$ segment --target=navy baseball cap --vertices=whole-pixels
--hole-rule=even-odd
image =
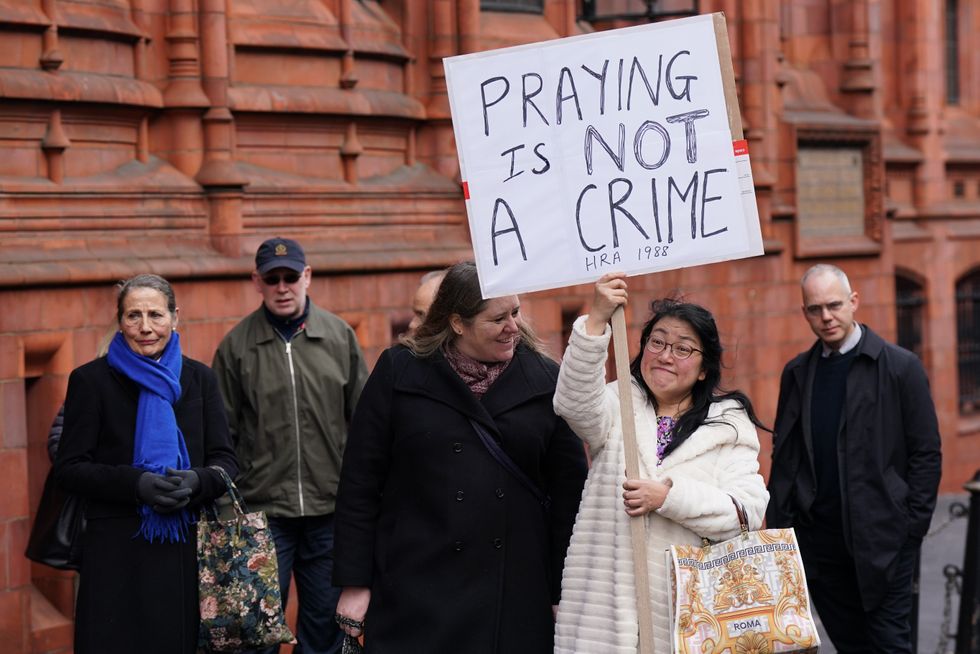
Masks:
[[[260,245],[256,253],[255,262],[257,272],[262,275],[273,269],[285,268],[302,273],[306,266],[305,254],[301,246],[294,240],[277,237],[266,240]]]

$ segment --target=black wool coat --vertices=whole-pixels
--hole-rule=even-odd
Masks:
[[[356,409],[344,457],[335,520],[335,586],[370,586],[372,595],[365,626],[366,651],[372,654],[550,654],[553,650],[553,605],[558,603],[561,572],[587,469],[582,443],[552,409],[558,365],[520,345],[510,364],[481,399],[472,393],[440,353],[420,359],[400,345],[382,354],[366,385]],[[485,427],[528,476],[553,499],[550,510],[545,510],[533,494],[493,458],[476,434],[471,419]]]
[[[77,368],[70,376],[65,408],[64,428],[55,466],[57,478],[65,490],[87,498],[86,523],[75,624],[75,654],[193,654],[196,650],[199,620],[195,528],[190,529],[186,543],[150,543],[136,535],[139,528],[137,486],[142,470],[132,466],[139,385],[109,367],[104,357]],[[193,509],[222,495],[226,488],[219,474],[205,466],[219,465],[234,479],[238,466],[228,432],[224,409],[214,375],[206,365],[184,357],[182,365],[181,396],[175,407],[176,419],[184,437],[193,469],[197,472],[202,485],[189,506]]]
[[[869,610],[878,606],[883,597],[892,564],[903,545],[910,541],[918,544],[927,532],[935,505],[941,473],[941,450],[937,419],[925,372],[917,356],[884,340],[863,324],[864,333],[848,375],[842,425],[838,440],[838,461],[841,484],[842,524],[846,544],[855,561],[863,605]],[[776,416],[767,523],[768,527],[820,527],[809,523],[809,510],[817,494],[810,429],[810,382],[823,346],[818,340],[811,349],[790,361],[783,370]]]

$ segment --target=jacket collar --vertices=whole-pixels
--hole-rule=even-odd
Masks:
[[[885,347],[885,341],[865,324],[862,324],[863,335],[861,341],[857,347],[859,348],[859,355],[867,356],[875,360],[878,359]]]
[[[537,354],[519,345],[511,362],[481,399],[476,397],[451,367],[440,351],[424,359],[416,359],[418,365],[407,365],[405,374],[398,377],[394,383],[396,390],[421,395],[449,406],[469,418],[479,422],[492,431],[497,432],[493,416],[503,413],[516,406],[546,394],[553,393],[554,381]]]
[[[812,371],[823,351],[823,344],[818,338],[813,344],[810,349],[802,353],[791,361],[788,366],[794,376],[795,383],[802,389],[806,384],[808,377],[812,375]],[[885,344],[884,340],[866,325],[862,323],[861,328],[862,334],[861,339],[856,347],[858,351],[858,356],[866,356],[875,360],[880,356]]]
[[[326,317],[310,300],[308,315],[302,330],[308,338],[324,338],[328,332],[328,326]],[[251,316],[255,325],[254,335],[256,344],[264,343],[279,338],[275,330],[266,318],[264,312],[264,307],[260,306]]]
[[[813,461],[813,450],[811,428],[811,402],[812,396],[811,389],[818,361],[822,355],[823,349],[823,343],[818,339],[807,352],[802,353],[790,364],[796,386],[801,394],[802,399],[800,406],[799,420],[805,446],[809,454],[809,459],[811,463],[811,473],[815,474],[812,469]],[[862,334],[861,339],[856,347],[858,358],[865,356],[876,361],[884,348],[885,342],[866,325],[862,324]],[[850,404],[845,396],[845,412]]]

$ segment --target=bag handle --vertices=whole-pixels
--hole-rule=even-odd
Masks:
[[[741,532],[743,536],[748,534],[749,530],[747,515],[743,506],[734,496],[730,495],[729,496],[735,508],[736,513],[739,523]]]
[[[742,504],[733,496],[729,495],[730,498],[734,506],[739,523],[741,535],[743,536],[747,536],[750,530],[749,529],[747,515]],[[712,544],[708,538],[702,536],[702,548],[709,550]]]
[[[487,431],[484,427],[471,418],[471,423],[484,446],[500,465],[519,481],[522,485],[526,487],[546,510],[551,507],[551,498],[544,493],[519,467],[499,445]]]
[[[243,497],[231,478],[223,467],[217,465],[213,465],[208,468],[216,470],[224,481],[227,488],[227,493],[230,497],[236,513],[239,517],[243,517],[248,512]]]

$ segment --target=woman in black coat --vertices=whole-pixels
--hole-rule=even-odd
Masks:
[[[582,444],[551,408],[558,366],[538,352],[536,340],[522,320],[517,296],[482,300],[475,266],[468,262],[450,268],[423,324],[416,333],[382,354],[358,402],[345,451],[336,510],[334,585],[344,587],[336,613],[346,632],[357,637],[363,628],[368,653],[550,654],[553,649],[554,611],[559,599],[561,571],[587,468]],[[477,430],[485,431],[518,467],[526,481],[506,469],[484,444]],[[550,496],[550,508],[546,508],[539,497]]]
[[[111,344],[108,355],[77,368],[70,376],[65,408],[64,429],[55,465],[56,477],[65,489],[87,500],[75,628],[75,654],[191,654],[196,651],[199,619],[194,515],[202,502],[209,502],[226,492],[220,474],[206,466],[222,466],[233,478],[238,470],[214,373],[202,363],[180,356],[176,303],[171,285],[157,275],[139,275],[121,285],[116,312],[120,330]]]

